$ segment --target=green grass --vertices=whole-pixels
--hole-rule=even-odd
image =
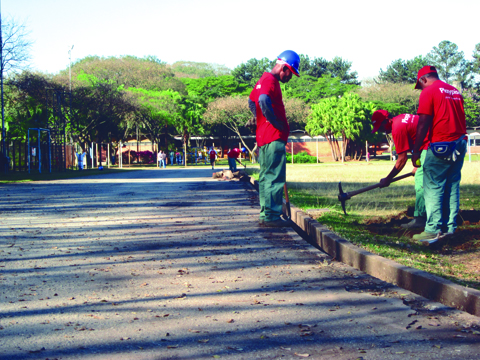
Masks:
[[[344,164],[335,163],[287,165],[287,181],[291,203],[307,212],[311,209],[331,209],[317,220],[344,238],[371,252],[398,262],[454,281],[460,284],[480,289],[480,275],[470,267],[465,258],[455,253],[455,245],[449,244],[438,251],[418,245],[411,238],[412,234],[402,229],[395,223],[386,224],[393,218],[404,217],[409,207],[415,207],[414,177],[408,178],[393,184],[386,188],[373,190],[353,197],[346,201],[347,216],[344,215],[338,197],[339,192],[338,183],[341,182],[344,193],[374,184],[387,175],[395,163],[385,160],[369,162],[348,162]],[[462,210],[480,209],[480,168],[477,162],[468,163],[468,157],[462,171],[460,206]],[[480,238],[467,239],[472,245],[468,252],[476,252]],[[477,225],[465,225],[459,228],[464,233],[480,227]],[[258,169],[248,169],[251,176],[258,180]],[[409,163],[401,174],[406,173],[412,169]],[[463,247],[467,240],[456,239]]]

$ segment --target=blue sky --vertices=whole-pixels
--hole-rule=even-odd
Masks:
[[[480,0],[434,1],[420,0],[391,1],[361,0],[328,1],[316,0],[276,1],[254,0],[51,0],[1,0],[2,18],[11,15],[21,22],[25,21],[35,43],[32,49],[32,68],[45,72],[55,73],[68,67],[68,51],[73,44],[72,61],[90,55],[108,56],[129,55],[142,56],[153,55],[169,63],[181,60],[218,63],[233,68],[251,58],[274,58],[287,48],[314,57],[332,58],[338,56],[353,62],[352,68],[358,72],[360,79],[376,76],[381,68],[385,69],[395,58],[409,59],[427,53],[442,40],[448,40],[457,44],[470,60],[475,44],[480,43],[478,24]]]

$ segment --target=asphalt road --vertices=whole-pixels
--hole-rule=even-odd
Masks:
[[[258,195],[248,184],[233,181],[211,180],[211,169],[168,169],[161,170],[128,171],[70,180],[0,185],[0,359],[281,359],[479,359],[480,349],[479,318],[424,299],[337,262],[310,246],[291,229],[266,229],[258,226]]]

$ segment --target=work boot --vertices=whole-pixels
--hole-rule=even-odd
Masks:
[[[433,240],[436,239],[438,240],[441,233],[435,233],[424,231],[422,233],[418,234],[412,236],[412,239],[420,242],[425,241]]]
[[[274,227],[278,228],[291,227],[293,226],[293,222],[290,220],[284,220],[280,218],[278,220],[272,221],[264,221],[263,225],[266,227]]]
[[[401,228],[410,230],[411,229],[424,229],[426,224],[426,218],[420,217],[416,217],[408,223],[407,224],[403,224],[400,226]]]

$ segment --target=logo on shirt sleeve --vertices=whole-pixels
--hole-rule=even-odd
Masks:
[[[261,84],[258,84],[256,87],[256,89],[260,89],[261,88]]]

